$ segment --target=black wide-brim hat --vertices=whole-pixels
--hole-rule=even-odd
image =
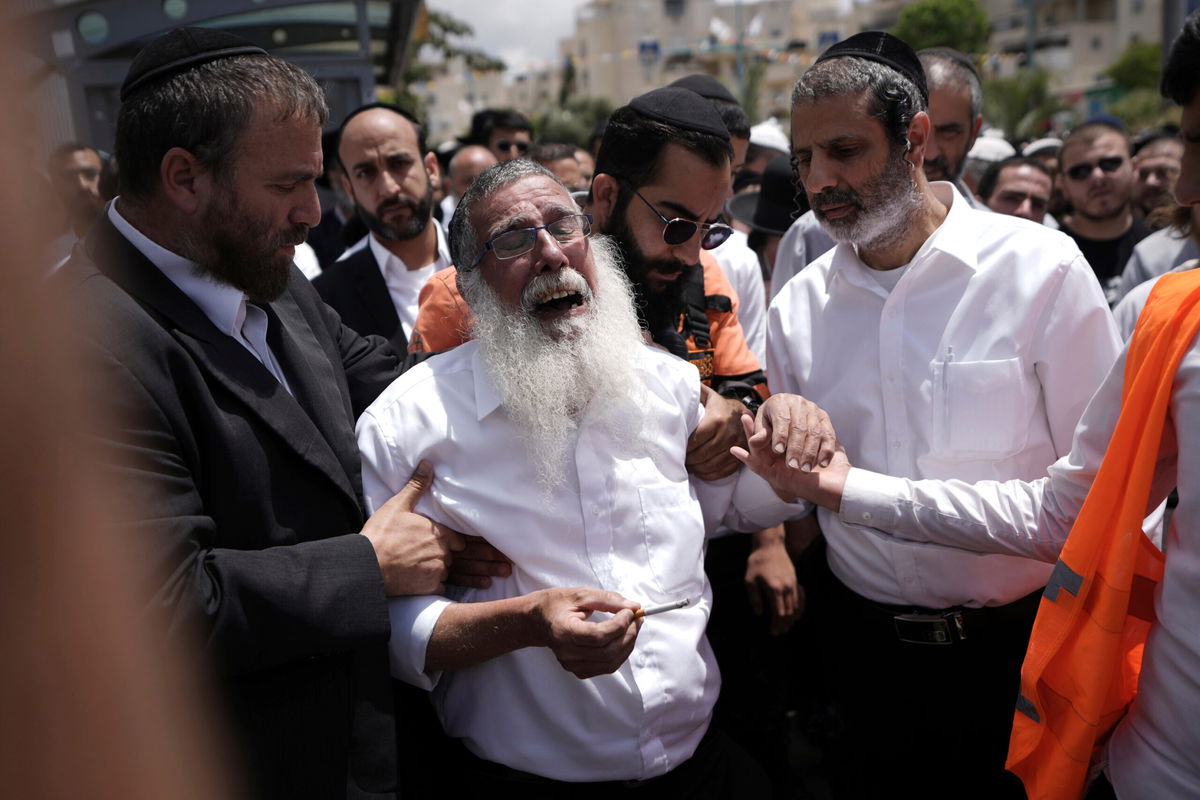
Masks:
[[[734,218],[758,231],[774,235],[783,235],[793,222],[793,214],[797,210],[795,185],[789,156],[783,155],[770,160],[763,172],[759,191],[736,195],[728,201],[727,206],[729,212]]]

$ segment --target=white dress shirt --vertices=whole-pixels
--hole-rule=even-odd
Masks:
[[[837,244],[820,224],[811,208],[795,220],[781,239],[772,272],[770,300],[775,298],[788,280]],[[960,179],[955,185],[959,197],[963,197],[971,208],[990,213],[990,209],[966,190]]]
[[[766,313],[765,286],[757,254],[747,245],[747,234],[735,230],[725,242],[710,252],[714,257],[737,294],[740,303],[737,315],[747,343],[760,364],[765,363]]]
[[[1118,330],[1124,341],[1128,342],[1133,333],[1138,318],[1156,283],[1163,276],[1157,275],[1133,287],[1113,308],[1113,314]],[[1182,272],[1197,268],[1200,264],[1200,259],[1192,258],[1173,267],[1169,272]]]
[[[1124,297],[1136,287],[1153,278],[1168,272],[1186,261],[1200,257],[1200,249],[1191,236],[1181,234],[1171,226],[1151,233],[1135,245],[1129,260],[1123,270],[1117,289],[1118,300]]]
[[[1161,503],[1173,487],[1178,486],[1180,499],[1166,538],[1164,575],[1154,594],[1158,623],[1153,627],[1145,651],[1137,699],[1110,741],[1108,774],[1121,800],[1200,797],[1200,556],[1200,344],[1194,341],[1176,373],[1169,411],[1176,437],[1165,434],[1160,450],[1148,506]],[[1054,562],[1082,505],[1101,462],[1120,412],[1125,361],[1121,356],[1094,397],[1077,427],[1071,452],[1049,468],[1048,476],[1034,481],[981,482],[974,485],[957,481],[914,481],[880,475],[856,468],[848,474],[840,514],[841,522],[864,538],[883,538],[882,530],[910,540],[998,553],[1013,553]]]
[[[547,497],[479,356],[476,341],[419,364],[393,383],[358,420],[366,504],[374,510],[402,487],[421,458],[433,463],[434,479],[415,511],[464,533],[484,536],[513,561],[512,575],[483,590],[448,587],[454,600],[469,602],[508,598],[551,587],[587,586],[610,590],[647,605],[689,598],[691,605],[646,619],[631,657],[614,673],[582,681],[564,670],[548,647],[525,648],[458,671],[431,674],[424,671],[426,646],[438,617],[450,601],[440,596],[391,599],[393,675],[434,692],[434,702],[445,730],[481,758],[564,782],[644,779],[666,773],[690,757],[706,731],[719,687],[719,672],[704,634],[712,597],[703,569],[704,532],[722,521],[749,531],[776,524],[801,509],[780,502],[766,485],[746,470],[719,483],[691,483],[684,467],[687,437],[702,417],[697,371],[688,363],[647,346],[631,366],[645,381],[645,422],[640,435],[621,442],[592,412],[581,422],[569,448],[564,482]]]
[[[770,293],[770,300],[774,299],[792,277],[833,247],[836,243],[820,224],[813,211],[809,210],[794,221],[780,240],[772,273]]]
[[[182,292],[193,301],[218,330],[231,337],[249,352],[290,392],[283,370],[266,342],[267,318],[262,308],[248,304],[246,294],[237,288],[196,271],[196,263],[172,252],[145,236],[120,214],[115,201],[108,204],[107,212],[109,220],[119,232]]]
[[[1070,238],[1023,219],[973,210],[949,184],[938,182],[932,188],[949,210],[946,220],[920,248],[891,292],[878,282],[851,245],[839,245],[790,281],[771,305],[768,315],[768,368],[773,390],[802,394],[827,410],[852,463],[890,475],[968,480],[1035,478],[1068,450],[1077,420],[1120,349],[1115,327],[1093,274]],[[1044,585],[1050,566],[1008,555],[980,555],[862,535],[831,513],[819,511],[832,572],[854,591],[876,602],[937,608],[1007,604]]]
[[[442,225],[448,226],[458,205],[460,198],[448,193],[443,199],[440,204],[442,212]]]
[[[419,306],[418,300],[420,291],[434,273],[451,265],[452,263],[445,234],[440,223],[435,219],[431,219],[429,224],[435,227],[437,235],[437,255],[434,261],[418,268],[410,269],[403,260],[393,254],[371,233],[366,237],[380,270],[406,337],[411,337]]]

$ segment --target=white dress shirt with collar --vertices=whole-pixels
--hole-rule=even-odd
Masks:
[[[197,272],[196,263],[170,251],[145,236],[121,215],[115,200],[108,205],[107,212],[109,220],[120,233],[190,299],[194,302],[217,329],[231,337],[251,353],[290,392],[284,373],[265,341],[267,318],[262,309],[249,305],[245,292]],[[248,332],[255,334],[253,344],[247,337]]]
[[[1196,667],[1200,660],[1200,346],[1195,341],[1176,372],[1169,412],[1176,437],[1164,436],[1150,494],[1150,506],[1161,503],[1176,485],[1180,499],[1164,543],[1165,570],[1155,593],[1157,622],[1147,642],[1136,701],[1113,735],[1108,748],[1108,773],[1118,797],[1151,800],[1200,796],[1200,683]],[[883,530],[909,541],[1020,555],[1054,562],[1088,493],[1120,414],[1125,361],[1121,356],[1094,397],[1077,427],[1071,452],[1051,466],[1046,477],[1031,481],[965,483],[958,481],[912,481],[854,468],[848,474],[839,515],[842,525],[863,538],[884,539]]]
[[[373,234],[368,234],[366,238],[381,272],[406,337],[411,337],[419,306],[418,300],[420,291],[434,273],[453,264],[450,256],[446,236],[440,223],[435,219],[431,219],[429,224],[435,227],[437,234],[437,255],[434,261],[415,269],[409,269],[403,260],[391,253]]]
[[[813,211],[809,210],[800,216],[793,222],[780,240],[772,272],[769,301],[777,296],[792,277],[833,247],[836,243],[819,223]]]
[[[1168,227],[1152,233],[1136,244],[1120,278],[1117,290],[1118,302],[1138,286],[1160,275],[1167,273],[1185,262],[1200,257],[1200,248],[1190,235],[1182,234],[1173,227]]]
[[[1120,343],[1108,308],[1089,267],[1070,238],[1023,219],[973,210],[948,183],[933,183],[934,193],[950,208],[944,222],[920,248],[890,293],[859,259],[853,245],[840,244],[789,282],[772,303],[768,315],[768,369],[773,390],[800,393],[827,410],[853,464],[891,475],[914,478],[1035,479],[1070,449],[1072,432],[1088,400],[1116,358]],[[823,508],[819,513],[833,573],[852,590],[876,602],[937,608],[1008,604],[1044,585],[1050,565],[1008,555],[979,556],[957,550],[866,536]]]
[[[391,385],[361,417],[357,426],[367,504],[373,510],[401,488],[420,459],[432,462],[435,478],[415,510],[462,533],[484,536],[513,561],[513,573],[485,590],[448,588],[452,600],[467,602],[515,597],[545,588],[587,586],[610,590],[647,605],[689,598],[690,606],[646,619],[631,657],[614,673],[581,681],[563,669],[549,648],[524,648],[466,669],[432,675],[424,670],[426,647],[437,619],[451,599],[430,596],[392,599],[392,674],[410,683],[434,690],[433,699],[445,730],[482,758],[560,781],[600,781],[649,778],[666,773],[690,757],[706,731],[719,687],[718,669],[704,634],[712,597],[703,569],[704,533],[722,522],[747,531],[773,525],[803,509],[779,501],[767,486],[747,470],[718,483],[691,482],[684,466],[687,438],[703,415],[695,367],[648,346],[630,366],[645,382],[645,419],[641,434],[624,441],[591,412],[581,422],[569,446],[564,482],[545,496],[518,430],[500,405],[499,396],[479,356],[477,342],[470,342],[414,367]]]

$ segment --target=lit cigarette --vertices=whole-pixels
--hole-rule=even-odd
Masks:
[[[635,618],[643,617],[657,614],[672,610],[687,607],[690,603],[690,599],[684,597],[684,599],[655,606],[639,608],[634,614]]]

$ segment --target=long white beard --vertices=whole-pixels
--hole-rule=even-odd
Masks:
[[[643,340],[632,300],[632,289],[620,265],[617,249],[606,237],[594,236],[589,240],[595,262],[596,288],[589,298],[582,276],[570,267],[534,280],[553,281],[573,290],[582,289],[589,304],[584,314],[560,320],[552,337],[525,308],[515,310],[505,306],[491,287],[476,272],[465,277],[462,293],[474,312],[473,338],[479,342],[481,358],[499,394],[503,407],[520,432],[546,498],[565,480],[568,450],[578,425],[584,416],[602,423],[619,451],[635,447],[642,429],[644,387],[633,367]]]

